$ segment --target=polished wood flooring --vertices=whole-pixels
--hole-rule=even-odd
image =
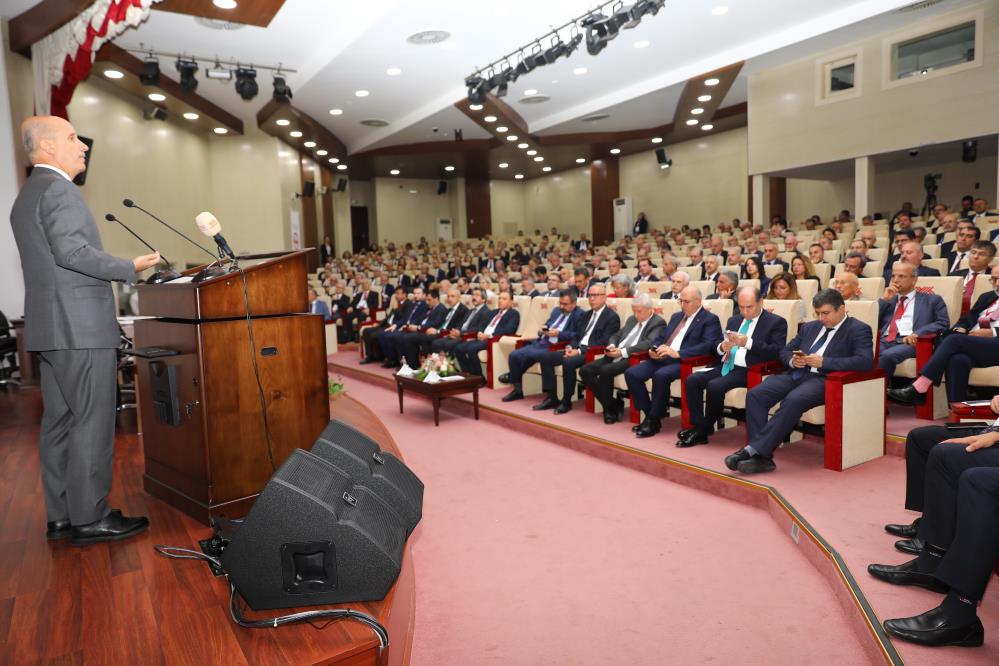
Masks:
[[[225,578],[215,578],[203,562],[167,559],[153,551],[154,543],[197,549],[197,541],[210,535],[210,530],[142,491],[143,458],[132,413],[121,417],[117,434],[111,504],[129,515],[147,515],[152,523],[149,532],[128,541],[77,548],[65,540],[50,543],[45,537],[45,513],[39,474],[38,429],[41,413],[40,390],[30,387],[10,392],[0,391],[0,636],[0,658],[4,664],[59,663],[172,664],[300,664],[323,663],[356,664],[386,662],[386,654],[377,657],[377,640],[367,627],[351,621],[337,621],[320,630],[308,625],[293,625],[276,629],[244,629],[235,625],[228,615],[228,587]],[[393,637],[392,662],[406,661],[413,620],[410,616]],[[374,614],[385,622],[395,589],[385,601],[350,606]],[[412,566],[407,562],[409,580],[412,584]],[[404,602],[412,610],[412,597]]]

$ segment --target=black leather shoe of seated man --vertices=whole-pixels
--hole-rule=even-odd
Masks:
[[[126,539],[141,533],[149,528],[149,520],[145,517],[129,517],[123,516],[120,510],[113,509],[105,518],[85,525],[72,527],[72,537],[71,544],[75,546],[83,546],[96,543]]]
[[[71,522],[67,519],[47,522],[46,538],[50,540],[56,540],[68,537],[71,535]]]

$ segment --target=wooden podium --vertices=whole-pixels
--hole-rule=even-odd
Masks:
[[[140,435],[145,454],[144,490],[207,525],[211,516],[239,517],[246,514],[274,471],[295,448],[309,448],[330,420],[323,317],[308,313],[306,250],[241,258],[245,276],[245,285],[239,272],[230,272],[196,284],[189,281],[138,286],[140,313],[158,318],[135,322],[135,349],[158,347],[176,351],[178,355],[136,359]],[[265,402],[268,427],[266,431],[261,401]],[[259,387],[253,363],[254,356],[259,374]],[[192,277],[199,269],[192,269],[183,275]]]

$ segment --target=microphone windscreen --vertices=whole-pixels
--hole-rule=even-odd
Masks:
[[[134,202],[130,199],[124,199],[122,203],[123,203],[124,206],[128,207],[132,207],[134,206]]]
[[[219,222],[212,213],[205,211],[197,215],[195,219],[198,229],[206,236],[212,237],[221,232],[221,226]]]
[[[104,218],[108,221],[114,222],[115,220],[115,216],[111,213],[107,213]]]

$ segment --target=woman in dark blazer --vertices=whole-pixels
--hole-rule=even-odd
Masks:
[[[765,296],[768,292],[770,280],[766,275],[762,262],[757,256],[752,255],[747,257],[742,268],[742,279],[758,279],[760,282],[760,292]]]

